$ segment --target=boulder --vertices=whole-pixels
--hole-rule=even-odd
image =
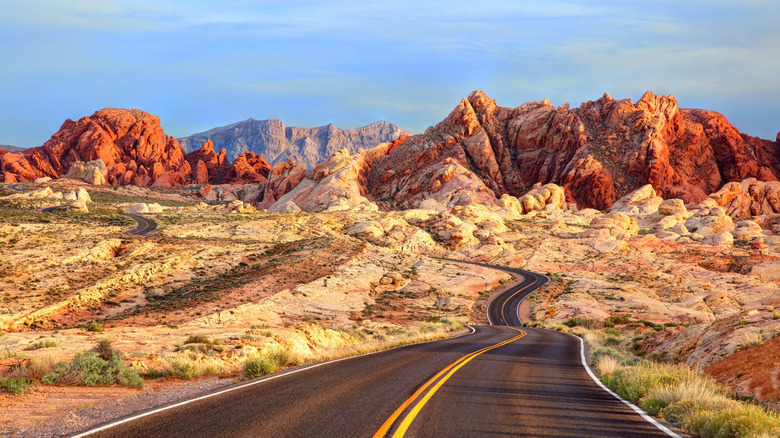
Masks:
[[[688,212],[682,199],[667,199],[662,202],[658,207],[658,214],[665,216],[687,216]]]
[[[724,232],[729,232],[734,229],[734,224],[730,216],[727,215],[725,209],[721,207],[708,208],[703,208],[698,211],[692,216],[686,220],[685,225],[690,232],[704,236],[716,234]]]
[[[80,179],[92,185],[101,185],[106,184],[107,180],[108,170],[105,163],[100,159],[85,162],[77,161],[72,164],[69,169],[66,177],[73,179]]]
[[[659,206],[664,200],[659,197],[651,184],[647,184],[638,188],[616,201],[612,206],[610,212],[621,212],[634,215],[637,214],[645,214],[657,212]]]
[[[291,201],[287,201],[285,202],[280,202],[275,204],[268,208],[268,212],[275,213],[291,213],[302,212],[298,205]]]
[[[76,199],[79,199],[84,200],[87,202],[92,202],[91,198],[88,192],[83,188],[79,188],[76,192]]]
[[[735,227],[731,232],[734,238],[736,239],[749,241],[763,235],[763,230],[756,221],[748,220],[738,221]]]
[[[77,199],[71,203],[68,209],[69,211],[86,213],[89,211],[87,205],[87,201],[86,201],[82,199]]]

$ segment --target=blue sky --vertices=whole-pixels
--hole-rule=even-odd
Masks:
[[[416,133],[442,120],[471,90],[482,89],[500,105],[513,107],[530,100],[550,99],[556,105],[569,102],[573,107],[609,92],[613,97],[638,99],[648,89],[660,94],[674,93],[682,106],[721,111],[742,132],[774,140],[780,121],[780,2],[751,0],[731,1],[606,0],[602,1],[343,1],[67,0],[3,0],[0,31],[0,143],[28,147],[43,144],[67,118],[77,119],[105,107],[133,107],[158,115],[167,134],[180,137],[249,118],[279,118],[289,126],[310,127],[333,123],[342,128],[358,127],[384,119]]]

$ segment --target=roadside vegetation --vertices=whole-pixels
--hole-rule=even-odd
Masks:
[[[25,361],[20,357],[17,363],[13,366],[9,377],[4,380],[0,379],[0,388],[4,392],[11,394],[21,394],[28,387],[36,383],[48,385],[71,386],[109,386],[114,385],[141,388],[144,384],[143,379],[136,370],[125,365],[123,361],[123,355],[115,350],[110,339],[106,338],[98,341],[94,348],[90,351],[76,354],[70,362],[58,361],[49,356]]]
[[[755,401],[736,398],[728,388],[717,384],[707,375],[684,364],[675,363],[674,358],[656,354],[645,355],[641,342],[657,330],[662,330],[665,326],[648,321],[633,321],[624,315],[616,315],[602,321],[582,318],[572,318],[561,323],[529,322],[527,326],[541,327],[574,334],[583,338],[589,348],[590,363],[596,368],[603,384],[625,399],[637,405],[650,414],[658,417],[697,437],[780,437],[780,415]]]

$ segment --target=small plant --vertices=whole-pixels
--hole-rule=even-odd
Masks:
[[[137,371],[124,365],[120,354],[113,350],[110,339],[102,339],[92,351],[76,354],[71,362],[59,362],[52,367],[52,371],[42,376],[41,381],[45,384],[80,385],[91,386],[118,385],[132,387],[142,387],[144,382]],[[108,359],[101,356],[108,355]]]
[[[270,353],[265,356],[255,356],[248,359],[247,360],[244,365],[243,370],[246,377],[251,378],[257,377],[273,373],[284,367],[293,363],[293,361],[289,353],[285,351],[279,351]]]
[[[23,393],[26,388],[30,385],[30,380],[23,378],[9,378],[4,381],[0,378],[0,388],[5,392],[11,394],[19,394]]]
[[[775,320],[780,319],[780,311],[776,310],[773,310],[771,316],[773,320]]]
[[[569,327],[575,327],[579,326],[587,328],[594,329],[601,328],[603,325],[601,321],[593,319],[574,317],[576,318],[570,318],[563,322],[563,324]]]
[[[46,348],[51,348],[59,346],[57,345],[59,344],[55,341],[51,340],[43,340],[30,345],[26,347],[25,346],[25,350],[29,351],[41,349]]]
[[[96,332],[104,332],[105,328],[103,324],[97,321],[90,321],[92,322],[85,323],[82,327],[86,329],[87,331]]]
[[[605,355],[600,357],[596,362],[596,367],[602,377],[602,381],[604,381],[604,377],[610,377],[623,368],[620,360],[613,356],[609,356]]]
[[[110,361],[114,355],[115,352],[112,346],[112,340],[108,338],[104,338],[99,340],[93,351],[97,353],[102,359],[106,361]]]
[[[744,349],[755,346],[759,346],[764,344],[764,340],[763,336],[759,333],[755,332],[749,332],[744,335],[743,341],[742,341],[739,346]]]

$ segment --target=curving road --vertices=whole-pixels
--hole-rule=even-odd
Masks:
[[[574,336],[538,329],[492,325],[474,327],[472,333],[463,336],[295,369],[239,385],[198,398],[140,414],[77,436],[116,437],[168,436],[207,437],[379,437],[384,436],[451,437],[482,436],[575,437],[660,437],[667,436],[594,383],[580,363],[580,340]],[[518,324],[515,302],[536,289],[543,276],[526,272],[522,282],[498,296],[488,307],[491,323]]]
[[[135,228],[124,232],[127,234],[142,236],[146,236],[157,228],[158,224],[153,220],[149,219],[137,214],[127,213],[121,213],[119,214],[131,218],[139,224]]]

